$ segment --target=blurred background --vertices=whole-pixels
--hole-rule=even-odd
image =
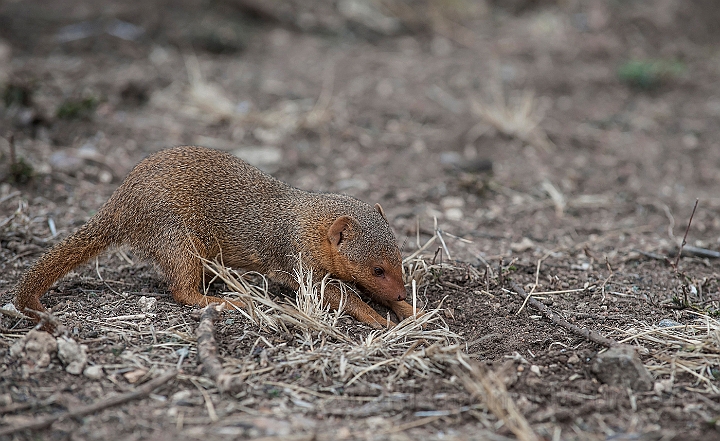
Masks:
[[[0,304],[7,304],[22,273],[48,247],[90,218],[135,164],[150,153],[175,145],[196,144],[231,152],[283,180],[306,190],[343,192],[383,206],[406,257],[442,229],[444,241],[427,249],[427,261],[457,259],[452,270],[430,271],[420,297],[428,309],[443,307],[443,317],[472,358],[509,369],[501,375],[522,413],[544,439],[717,439],[718,323],[700,314],[717,317],[720,307],[720,279],[716,264],[720,245],[720,10],[713,0],[0,0]],[[274,424],[301,435],[311,427],[329,435],[291,439],[353,439],[367,421],[367,439],[486,439],[479,427],[510,437],[507,426],[488,419],[451,371],[433,377],[357,390],[356,395],[377,395],[383,407],[349,400],[313,407],[280,390],[257,386],[240,405],[213,392],[219,415],[260,411],[293,421],[240,423],[225,435],[264,425],[254,433],[274,435]],[[120,353],[133,354],[131,371],[155,354],[149,332],[129,341],[126,332],[106,332],[105,315],[139,312],[134,295],[168,296],[158,272],[119,253],[107,253],[94,265],[81,266],[44,301],[77,329],[96,363],[118,363]],[[518,282],[569,321],[618,339],[665,335],[664,326],[686,334],[660,348],[652,342],[641,354],[655,377],[654,392],[633,394],[629,388],[601,383],[590,371],[598,348],[545,321],[506,288],[508,278]],[[193,406],[155,399],[83,420],[81,439],[110,439],[159,427],[152,439],[180,439],[182,424],[195,425],[188,436],[206,439],[219,427],[205,417],[206,391]],[[128,385],[122,380],[80,383],[75,377],[20,377],[18,363],[5,356],[0,362],[0,397],[48,395],[56,389],[71,397],[103,397]],[[158,302],[157,330],[189,330],[194,322],[186,309],[165,298]],[[222,325],[223,350],[239,357],[253,356],[244,319]],[[444,416],[416,437],[403,434],[403,421],[430,423],[415,410]],[[288,381],[312,388],[327,383],[287,369]],[[677,246],[688,229],[686,252],[691,257],[680,259]],[[133,295],[110,294],[106,281]],[[2,318],[0,332],[18,321]],[[389,427],[387,438],[376,436],[378,427]],[[688,223],[696,198],[700,200],[690,228]],[[700,316],[708,321],[688,328]]]
[[[481,240],[474,254],[504,255],[522,238],[558,244],[614,229],[649,225],[661,240],[671,240],[686,224],[672,220],[678,209],[687,218],[695,197],[704,199],[693,223],[703,245],[716,244],[720,230],[718,188],[720,156],[717,133],[720,110],[718,35],[720,11],[712,0],[606,1],[574,0],[280,0],[81,1],[5,0],[0,5],[0,191],[0,198],[18,189],[38,199],[40,211],[53,214],[60,231],[82,222],[105,200],[135,163],[153,151],[179,144],[197,144],[230,151],[299,188],[347,193],[384,206],[404,242],[433,227],[434,218],[455,234]],[[14,135],[14,155],[10,155],[10,134]]]

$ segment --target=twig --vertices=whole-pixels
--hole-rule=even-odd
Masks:
[[[4,407],[0,408],[0,415],[21,411],[33,408],[35,409],[49,406],[57,401],[57,396],[53,395],[46,399],[39,402],[33,402],[13,403]]]
[[[375,435],[384,434],[391,434],[405,431],[414,428],[429,424],[441,418],[442,414],[438,416],[429,416],[422,418],[406,423],[398,425],[387,430],[385,430]]]
[[[720,258],[720,252],[703,248],[690,246],[685,246],[681,251],[683,256],[691,256],[705,258]]]
[[[607,257],[606,255],[605,260],[605,262],[607,267],[609,271],[609,275],[608,276],[603,282],[600,288],[601,288],[602,297],[602,301],[605,301],[605,288],[610,279],[613,277],[614,273]]]
[[[1,198],[0,199],[0,204],[17,196],[21,195],[21,193],[20,191],[16,191],[14,192],[9,194]]]
[[[214,322],[218,316],[218,310],[219,306],[216,304],[211,304],[202,309],[200,321],[196,333],[198,358],[201,362],[204,370],[213,380],[221,392],[238,393],[243,384],[243,377],[229,374],[224,370],[217,356],[217,347],[214,336]]]
[[[699,200],[700,199],[696,198],[695,204],[688,222],[684,236],[676,257],[673,267],[677,274],[679,261],[683,249],[686,244],[686,240],[696,209],[698,205]]]
[[[595,343],[608,347],[618,346],[618,342],[614,340],[605,337],[594,331],[571,324],[529,295],[517,284],[511,281],[510,286],[523,300],[527,299],[528,303],[543,314],[549,320],[556,324],[564,327],[572,332],[581,336]]]
[[[177,371],[173,370],[142,385],[131,392],[111,397],[107,399],[60,414],[37,419],[27,423],[0,429],[0,437],[23,431],[39,430],[47,427],[58,421],[67,419],[80,417],[97,412],[137,399],[147,396],[155,389],[173,379],[177,375]]]

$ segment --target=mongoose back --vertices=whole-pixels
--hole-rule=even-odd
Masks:
[[[346,195],[307,192],[283,183],[230,154],[196,146],[182,146],[161,151],[151,155],[138,164],[95,215],[75,232],[51,248],[24,274],[15,289],[17,309],[38,320],[33,311],[46,311],[39,299],[55,281],[79,265],[111,246],[129,245],[140,257],[154,261],[165,275],[173,298],[181,304],[200,305],[216,302],[239,303],[203,295],[200,290],[203,273],[202,258],[211,260],[220,257],[226,265],[262,273],[293,288],[298,288],[292,273],[300,255],[305,268],[312,268],[317,281],[328,273],[341,280],[356,283],[375,300],[389,307],[402,319],[412,314],[412,307],[405,301],[406,293],[402,277],[401,256],[393,234],[381,206],[372,206]],[[375,327],[385,325],[387,321],[356,295],[348,295],[344,310],[359,320]],[[338,288],[326,291],[325,301],[337,310],[342,300]]]

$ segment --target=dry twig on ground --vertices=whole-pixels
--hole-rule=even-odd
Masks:
[[[215,304],[210,304],[202,310],[200,322],[196,331],[197,341],[198,360],[207,374],[211,377],[221,392],[237,393],[242,386],[243,381],[242,377],[227,373],[220,362],[217,357],[217,347],[214,336],[215,329],[214,322],[217,318],[219,305]]]
[[[0,429],[0,437],[13,434],[24,431],[40,430],[49,426],[58,421],[70,418],[76,418],[80,417],[104,410],[108,408],[123,404],[133,400],[147,396],[160,386],[175,378],[178,372],[173,370],[145,383],[134,390],[124,394],[113,396],[107,399],[63,413],[47,417],[38,418],[27,423]]]
[[[555,324],[562,326],[570,331],[587,339],[595,343],[600,344],[609,348],[619,344],[617,341],[607,338],[594,331],[571,324],[529,295],[517,284],[513,282],[510,286],[524,301],[527,300],[529,304],[539,311],[547,318]]]
[[[696,210],[699,202],[699,199],[696,198],[693,209],[686,228],[683,239],[681,243],[675,260],[672,266],[677,273],[680,258],[684,247],[685,247],[688,233]]]

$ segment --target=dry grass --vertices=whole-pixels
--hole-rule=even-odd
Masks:
[[[712,317],[694,312],[689,312],[697,316],[693,324],[663,327],[655,325],[641,324],[626,330],[617,329],[626,337],[620,343],[632,343],[647,348],[652,359],[646,366],[656,377],[669,376],[669,380],[661,380],[670,383],[663,388],[668,389],[679,374],[688,374],[692,377],[699,392],[718,394],[720,390],[716,383],[720,361],[720,322]]]
[[[471,108],[474,115],[500,132],[506,135],[523,141],[529,144],[547,151],[553,150],[555,146],[540,125],[545,116],[544,111],[536,99],[534,92],[527,90],[518,95],[510,95],[507,99],[501,86],[492,87],[492,99],[487,101],[471,100]],[[481,133],[476,127],[470,131]]]
[[[294,299],[276,300],[268,291],[265,279],[256,275],[242,274],[209,260],[205,267],[218,278],[225,282],[233,294],[250,306],[242,312],[258,328],[271,330],[291,337],[291,341],[274,347],[266,338],[262,341],[273,350],[272,360],[261,355],[259,363],[245,360],[227,360],[225,366],[246,378],[247,383],[279,386],[316,398],[367,399],[371,397],[337,397],[293,384],[277,382],[278,373],[289,370],[303,372],[305,377],[320,378],[324,381],[346,388],[356,383],[363,383],[371,388],[397,390],[409,378],[456,377],[468,395],[482,400],[484,406],[491,412],[521,440],[533,440],[537,439],[524,417],[518,411],[499,376],[480,367],[461,350],[461,338],[449,329],[442,317],[440,308],[426,310],[423,315],[407,318],[391,329],[356,334],[341,325],[342,311],[331,311],[322,301],[326,287],[330,284],[338,284],[345,296],[358,295],[349,285],[326,277],[314,284],[312,271],[298,264],[295,274],[299,286]],[[448,264],[435,264],[422,254],[440,238],[437,234],[403,262],[406,280],[413,288],[413,304],[417,304],[418,292],[436,272],[448,267]],[[384,379],[384,386],[371,383],[379,378]],[[252,284],[251,279],[262,282]]]
[[[280,370],[288,367],[303,366],[303,371],[317,373],[325,379],[341,381],[347,386],[359,381],[366,375],[381,370],[388,382],[392,383],[411,374],[422,377],[443,372],[437,361],[438,354],[456,353],[460,347],[460,338],[452,332],[442,318],[441,309],[429,309],[422,316],[407,318],[391,329],[380,331],[374,330],[362,335],[352,334],[339,324],[344,312],[331,310],[323,302],[325,290],[331,284],[338,286],[345,296],[358,295],[353,287],[325,276],[320,283],[314,283],[312,270],[304,268],[300,262],[294,274],[299,286],[294,299],[274,300],[268,290],[263,278],[258,278],[256,274],[242,274],[214,262],[206,262],[206,268],[225,283],[232,294],[250,306],[245,310],[240,310],[255,326],[294,337],[292,344],[286,346],[275,367]],[[421,281],[441,266],[428,264],[418,253],[405,260],[407,280]],[[251,279],[264,281],[258,285],[251,283]],[[417,289],[413,296],[417,300]]]

